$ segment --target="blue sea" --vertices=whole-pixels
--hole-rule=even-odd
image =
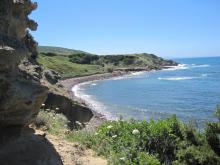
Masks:
[[[171,68],[158,71],[144,72],[138,72],[127,76],[119,77],[107,80],[96,81],[82,84],[74,87],[73,89],[76,95],[84,100],[95,110],[106,115],[107,119],[117,119],[120,115],[124,118],[131,118],[144,120],[165,118],[175,114],[180,119],[185,122],[194,121],[201,124],[210,121],[216,120],[214,113],[217,105],[220,104],[220,57],[209,57],[207,58],[198,58],[176,59],[174,60],[181,64],[176,67]]]

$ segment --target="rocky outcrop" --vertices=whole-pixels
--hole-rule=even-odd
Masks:
[[[45,70],[44,73],[45,77],[49,83],[50,82],[52,84],[56,84],[61,77],[56,71],[50,70]]]
[[[79,121],[82,123],[89,122],[92,117],[93,117],[93,113],[89,108],[82,104],[74,101],[66,95],[61,93],[62,92],[56,92],[52,91],[50,92],[49,92],[48,96],[45,102],[45,109],[55,110],[57,114],[58,113],[61,113],[65,115],[71,123],[72,124],[73,124],[77,121]]]
[[[36,43],[26,29],[36,30],[38,25],[34,21],[29,19],[28,16],[31,12],[33,10],[37,8],[37,4],[33,3],[29,0],[1,0],[0,3],[0,129],[5,127],[12,126],[21,127],[26,125],[30,123],[34,119],[38,112],[47,95],[47,88],[41,85],[42,69],[38,65],[34,63],[34,58],[36,55],[36,49],[37,45]],[[20,62],[25,58],[30,60],[25,62]]]

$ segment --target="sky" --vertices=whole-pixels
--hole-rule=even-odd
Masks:
[[[34,0],[39,4],[38,9],[31,14],[31,18],[38,22],[39,26],[37,31],[32,33],[34,37],[40,45],[49,46],[56,46],[86,51],[91,53],[100,54],[144,53],[152,53],[164,57],[191,57],[214,56],[220,56],[220,0],[66,0],[62,1],[58,0]]]

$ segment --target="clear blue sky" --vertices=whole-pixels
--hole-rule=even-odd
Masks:
[[[38,9],[32,13],[31,17],[35,19],[39,24],[38,31],[33,33],[36,40],[42,45],[58,46],[82,50],[98,54],[140,53],[141,52],[153,53],[165,57],[182,57],[205,56],[220,56],[220,0],[62,0],[35,0],[39,5]]]

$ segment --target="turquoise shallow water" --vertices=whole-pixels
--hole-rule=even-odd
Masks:
[[[96,110],[105,114],[109,119],[116,118],[121,115],[125,118],[148,119],[152,118],[156,119],[160,118],[164,118],[174,114],[182,120],[187,121],[191,120],[204,123],[206,121],[210,121],[215,120],[214,113],[217,104],[220,104],[220,57],[214,57],[210,58],[201,58],[179,59],[175,60],[182,64],[177,67],[165,70],[140,73],[135,73],[135,74],[119,78],[88,83],[75,87],[76,94],[84,99]]]

